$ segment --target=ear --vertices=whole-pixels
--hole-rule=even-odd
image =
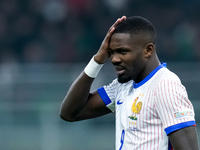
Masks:
[[[145,46],[145,50],[144,53],[146,54],[144,54],[146,58],[151,56],[152,54],[155,50],[155,45],[153,43],[149,43]]]

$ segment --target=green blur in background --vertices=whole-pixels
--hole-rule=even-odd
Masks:
[[[175,1],[145,0],[141,1],[137,0],[47,0],[0,0],[0,7],[0,93],[1,97],[0,102],[0,145],[2,150],[100,150],[104,149],[109,150],[113,150],[115,146],[115,117],[113,113],[109,115],[94,119],[72,123],[66,122],[60,119],[59,114],[60,105],[68,90],[70,85],[84,68],[88,62],[98,49],[108,29],[118,17],[124,15],[128,16],[139,15],[145,17],[153,23],[157,32],[157,51],[161,62],[167,62],[168,68],[178,75],[187,89],[189,98],[194,106],[196,117],[196,121],[199,138],[200,136],[200,65],[200,1],[196,0]],[[95,80],[91,90],[95,89],[109,83],[116,77],[114,69],[109,61],[103,68]]]

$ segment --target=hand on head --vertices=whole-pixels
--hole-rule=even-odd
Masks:
[[[126,20],[126,16],[122,16],[121,18],[118,18],[116,22],[111,26],[106,35],[100,47],[99,51],[95,54],[94,59],[97,63],[102,64],[106,62],[109,58],[110,57],[109,52],[109,42],[112,35],[115,29],[115,26],[124,20]]]

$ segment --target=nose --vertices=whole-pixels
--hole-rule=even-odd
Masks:
[[[113,64],[116,64],[121,63],[121,59],[118,53],[115,53],[111,55],[111,60]]]

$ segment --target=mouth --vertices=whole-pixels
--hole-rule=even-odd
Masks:
[[[116,72],[118,76],[123,74],[125,71],[126,70],[122,67],[114,67],[116,68]]]
[[[118,76],[123,74],[125,71],[126,70],[121,70],[116,72]]]

